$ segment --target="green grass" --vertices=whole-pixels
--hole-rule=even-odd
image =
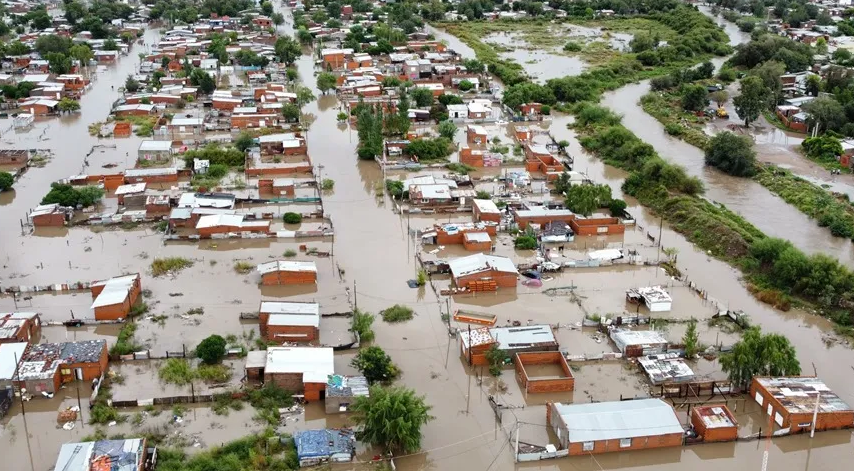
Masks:
[[[234,271],[239,274],[247,274],[253,271],[255,267],[255,265],[251,263],[244,261],[236,261],[233,267]]]
[[[176,273],[192,266],[194,262],[192,260],[181,257],[169,257],[165,258],[156,258],[152,261],[151,266],[152,275],[156,277],[171,273]]]
[[[189,384],[197,378],[196,372],[186,359],[178,358],[169,358],[158,371],[159,378],[166,383],[174,384],[179,386]]]
[[[137,323],[127,322],[122,327],[118,335],[116,344],[113,345],[110,350],[110,355],[126,355],[137,351],[141,351],[144,347],[136,343],[134,336],[137,328]]]
[[[677,137],[701,149],[705,149],[709,142],[710,138],[702,129],[703,121],[693,113],[681,109],[681,102],[678,94],[671,92],[664,93],[653,91],[643,96],[640,101],[643,110],[665,125],[665,129],[669,134]]]
[[[414,312],[411,308],[397,304],[380,312],[380,313],[384,322],[395,323],[404,322],[410,320],[414,317]]]

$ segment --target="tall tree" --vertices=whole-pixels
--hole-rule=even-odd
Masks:
[[[299,43],[291,37],[284,36],[277,39],[274,46],[274,50],[276,55],[283,64],[292,65],[301,54],[301,49]]]
[[[321,72],[317,77],[317,88],[324,94],[328,91],[334,89],[337,83],[336,77],[332,73],[326,72]]]
[[[752,147],[752,141],[748,136],[738,135],[728,131],[717,134],[712,138],[706,148],[705,155],[705,161],[707,165],[713,166],[731,175],[744,177],[752,175],[755,171],[755,152]]]
[[[746,126],[757,119],[761,113],[769,107],[771,93],[760,77],[750,76],[743,79],[740,84],[740,95],[733,99],[736,111],[743,120]]]
[[[814,124],[817,128],[816,132],[823,132],[826,130],[837,130],[846,122],[845,112],[841,104],[835,98],[828,96],[820,96],[810,102],[805,104],[803,108],[809,115],[809,121]]]
[[[600,184],[580,184],[570,186],[567,191],[566,202],[567,207],[574,212],[585,216],[589,216],[596,210],[609,204],[611,200],[611,190],[609,186]]]
[[[359,351],[357,355],[351,360],[351,365],[359,370],[371,384],[378,382],[389,382],[395,378],[399,373],[398,369],[392,361],[388,354],[379,346],[370,346]]]
[[[351,408],[353,412],[352,420],[362,428],[357,435],[360,440],[382,447],[391,452],[404,453],[418,451],[421,446],[421,427],[434,418],[430,414],[431,407],[425,403],[424,397],[417,396],[413,390],[404,388],[386,388],[375,386],[370,388],[370,395],[357,397]]]
[[[788,376],[800,374],[800,366],[795,349],[786,337],[778,334],[763,334],[758,327],[751,327],[745,331],[741,340],[735,344],[730,352],[723,354],[720,358],[720,364],[723,371],[727,373],[730,380],[737,386],[746,388],[754,376]]]

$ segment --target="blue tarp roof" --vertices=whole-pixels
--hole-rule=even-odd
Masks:
[[[341,430],[319,429],[321,430],[310,430],[297,432],[294,436],[294,439],[299,459],[329,457],[336,454],[343,453],[352,453],[354,436],[353,431]]]

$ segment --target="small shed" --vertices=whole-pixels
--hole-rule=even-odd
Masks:
[[[327,381],[325,403],[325,410],[327,414],[342,413],[348,411],[351,405],[357,397],[367,397],[369,394],[369,386],[367,380],[364,376],[348,376],[335,374],[329,376]]]
[[[487,232],[466,232],[464,235],[464,246],[467,251],[490,251],[492,246],[491,238]]]
[[[671,310],[672,304],[672,299],[668,293],[661,286],[652,286],[650,287],[642,287],[628,290],[626,295],[629,302],[643,302],[651,312],[666,312]]]
[[[172,157],[172,142],[169,140],[145,140],[140,143],[138,150],[138,160],[143,161],[160,162],[169,161]]]
[[[319,326],[320,320],[319,303],[261,301],[259,309],[260,328],[262,337],[269,341],[282,342],[313,342],[319,338]]]
[[[652,330],[638,330],[616,329],[611,331],[610,337],[615,343],[619,351],[628,357],[637,357],[647,355],[653,355],[666,353],[668,341],[660,332]]]
[[[693,408],[691,412],[691,423],[698,437],[702,438],[704,442],[720,442],[735,441],[738,436],[738,423],[730,410],[724,405],[701,405]]]
[[[260,264],[256,267],[261,276],[263,285],[309,284],[317,282],[317,268],[315,262],[311,261],[300,261],[279,260]]]
[[[331,462],[343,463],[350,462],[355,454],[355,435],[352,430],[340,429],[321,429],[295,432],[294,437],[300,467],[316,466],[322,463]]]

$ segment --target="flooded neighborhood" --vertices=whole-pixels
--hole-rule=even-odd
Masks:
[[[854,421],[854,190],[853,61],[854,13],[844,2],[783,2],[491,1],[105,0],[3,1],[0,88],[0,447],[6,470],[135,470],[588,470],[838,469],[851,456]]]

